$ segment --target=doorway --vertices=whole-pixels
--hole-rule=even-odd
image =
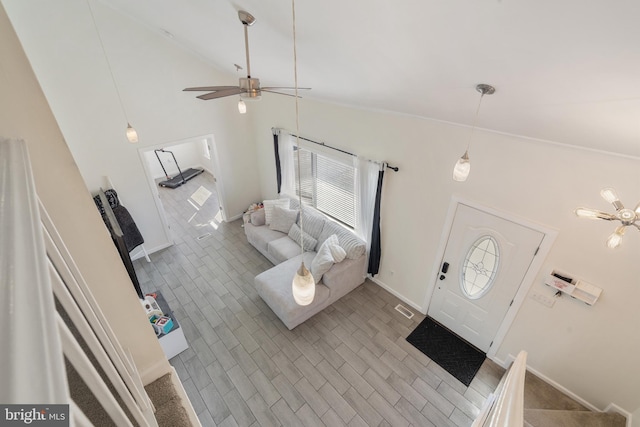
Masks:
[[[148,146],[139,149],[139,153],[168,241],[175,242],[174,233],[181,233],[180,227],[176,227],[176,222],[174,217],[177,208],[185,214],[187,222],[192,222],[205,214],[211,216],[211,220],[219,222],[227,220],[224,208],[224,185],[220,177],[220,170],[216,144],[213,135],[206,135],[160,145]],[[167,174],[171,177],[178,175],[178,170],[184,170],[189,168],[199,168],[205,171],[200,179],[192,180],[198,183],[189,181],[176,189],[162,188],[158,183],[167,179]],[[155,153],[159,149],[163,149],[172,153]],[[215,204],[215,212],[213,217],[210,211]],[[188,187],[181,190],[180,187]]]
[[[536,224],[482,207],[458,200],[453,200],[451,212],[434,279],[433,292],[427,305],[427,315],[485,353],[494,354],[524,298],[556,234]]]

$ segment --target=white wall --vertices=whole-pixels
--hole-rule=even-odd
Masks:
[[[0,97],[0,135],[8,137],[20,137],[26,141],[31,160],[37,193],[110,325],[123,347],[130,350],[138,369],[142,373],[144,385],[169,372],[170,367],[135,293],[134,288],[83,180],[60,130],[2,6],[0,5]]]
[[[640,405],[640,365],[636,360],[640,347],[637,332],[640,316],[638,305],[640,298],[640,264],[636,261],[640,248],[640,233],[630,228],[621,247],[616,250],[606,249],[604,242],[616,225],[604,221],[596,222],[577,218],[572,212],[576,206],[588,206],[608,211],[612,209],[599,197],[599,189],[614,186],[625,203],[633,208],[640,197],[640,160],[627,158],[477,130],[470,151],[472,170],[467,183],[456,183],[451,178],[454,163],[464,150],[471,129],[425,119],[359,110],[319,103],[303,98],[300,107],[300,135],[374,159],[385,160],[401,169],[398,173],[386,171],[382,201],[382,261],[378,280],[418,308],[432,292],[431,276],[440,263],[436,257],[449,202],[454,194],[528,219],[559,231],[556,242],[530,290],[551,296],[554,292],[543,284],[544,276],[554,269],[561,269],[603,288],[601,299],[593,308],[564,296],[551,309],[527,298],[497,355],[502,361],[522,349],[529,351],[529,365],[602,410],[612,401],[631,412]],[[274,197],[275,180],[271,126],[295,129],[293,99],[265,95],[256,112],[256,130],[263,197]]]
[[[174,42],[120,15],[102,3],[91,0],[93,11],[127,115],[125,119],[112,78],[85,0],[35,1],[2,0],[89,190],[94,191],[105,185],[103,176],[109,176],[141,230],[148,250],[164,247],[170,242],[152,197],[153,189],[146,178],[138,148],[166,144],[202,135],[214,134],[222,169],[218,173],[225,184],[226,199],[221,202],[228,218],[240,215],[249,203],[259,198],[256,162],[250,130],[250,114],[238,115],[234,100],[200,101],[191,93],[181,92],[184,87],[208,84],[234,84],[236,77],[222,75],[212,67],[179,48]],[[131,145],[124,136],[127,118],[138,132],[140,143]]]

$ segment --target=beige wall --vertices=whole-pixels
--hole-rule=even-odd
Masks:
[[[142,374],[145,384],[168,371],[170,367],[148,322],[124,267],[92,200],[77,167],[6,14],[4,8],[0,6],[0,108],[0,135],[7,137],[20,137],[27,142],[38,194],[109,322],[124,348],[131,350],[136,364]]]
[[[441,122],[380,112],[367,111],[315,102],[306,95],[300,106],[301,135],[374,159],[387,161],[401,169],[398,173],[386,171],[382,201],[382,262],[377,280],[415,307],[423,308],[434,287],[440,241],[451,197],[455,195],[529,220],[558,231],[558,236],[515,320],[497,354],[499,360],[506,361],[522,349],[529,352],[528,365],[600,409],[613,402],[631,412],[640,405],[640,366],[636,361],[640,346],[637,336],[640,312],[637,308],[640,297],[640,264],[636,261],[640,248],[640,232],[629,228],[621,248],[608,250],[604,243],[615,224],[577,219],[572,211],[578,206],[588,206],[608,211],[612,209],[598,195],[600,188],[614,186],[625,203],[633,208],[640,195],[640,160],[477,130],[470,151],[472,170],[467,183],[456,183],[451,178],[454,162],[464,151],[470,129]],[[286,97],[263,97],[255,116],[256,142],[259,156],[263,197],[275,196],[275,176],[270,127],[279,126],[294,130],[294,102]],[[591,307],[567,297],[558,299],[553,308],[548,308],[529,298],[534,291],[551,297],[555,293],[543,284],[544,278],[553,269],[563,270],[604,289],[601,300]]]

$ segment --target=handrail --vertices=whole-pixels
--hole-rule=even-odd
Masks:
[[[473,423],[471,427],[505,427],[522,426],[524,422],[524,393],[527,352],[521,350],[518,355],[507,372],[506,372],[495,391],[487,400],[483,409]]]
[[[4,350],[0,352],[0,402],[7,404],[25,404],[34,403],[65,404],[69,403],[68,387],[61,343],[57,329],[56,313],[47,263],[47,257],[43,241],[37,198],[26,145],[23,140],[0,138],[0,326],[0,339]]]

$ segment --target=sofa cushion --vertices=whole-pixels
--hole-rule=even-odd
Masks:
[[[301,250],[299,244],[294,241],[286,235],[285,236],[271,241],[267,244],[267,249],[268,253],[274,257],[279,263],[287,260],[301,254]],[[290,278],[293,279],[293,276]]]
[[[284,208],[289,208],[289,198],[282,198],[284,199],[267,200],[263,200],[263,204],[265,212],[265,222],[268,226],[271,222],[274,207],[277,206]]]
[[[252,225],[258,226],[265,225],[266,221],[265,214],[265,209],[258,209],[250,214],[250,220]]]
[[[317,244],[317,240],[307,233],[301,231],[298,225],[294,223],[291,227],[289,231],[288,236],[299,245],[300,240],[301,240],[300,236],[301,232],[303,236],[303,246],[305,251],[314,251]]]
[[[252,224],[245,224],[245,233],[249,242],[256,247],[259,251],[263,252],[267,252],[267,247],[268,243],[272,241],[287,236],[283,233],[278,231],[272,230],[265,226],[255,226]]]
[[[330,235],[335,234],[338,238],[339,244],[346,252],[346,257],[350,259],[357,259],[365,253],[366,247],[365,242],[358,237],[352,232],[346,229],[342,226],[330,220],[326,220],[322,231],[318,237],[317,249],[315,250],[319,251],[319,248]]]
[[[302,223],[301,229],[305,232],[312,236],[313,238],[318,239],[326,221],[324,215],[312,208],[305,206],[302,210],[300,217],[297,223],[299,226]]]
[[[302,306],[296,304],[292,294],[292,280],[303,259],[308,267],[316,253],[307,251],[303,256],[299,255],[272,268],[267,270],[255,277],[255,284],[256,290],[260,296],[290,330],[321,310],[329,304],[330,290],[322,284],[316,284],[314,298],[310,305]]]
[[[291,227],[296,221],[298,212],[294,210],[284,208],[277,206],[274,206],[270,224],[269,225],[269,229],[280,231],[286,233],[290,231]]]

